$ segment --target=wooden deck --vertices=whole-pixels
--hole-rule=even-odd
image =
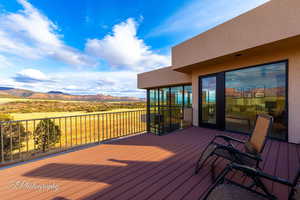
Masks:
[[[193,175],[195,162],[204,147],[218,131],[200,128],[190,128],[163,136],[156,136],[149,134],[140,135],[100,145],[39,160],[0,170],[0,199],[19,199],[99,199],[104,200],[108,199],[129,200],[155,200],[166,199],[170,200],[189,199],[198,199],[204,194],[211,182],[211,178],[208,168],[204,168],[198,175]],[[267,173],[290,179],[294,177],[299,166],[300,150],[299,146],[269,139],[263,154],[264,160],[261,166]],[[288,188],[270,182],[266,184],[272,192],[282,199],[287,199]],[[58,186],[58,190],[37,188],[46,184],[54,184]],[[232,178],[238,180],[246,182],[245,178],[233,173]],[[225,165],[226,161],[220,160],[218,166],[219,172]],[[242,139],[246,137],[238,134],[228,134]]]

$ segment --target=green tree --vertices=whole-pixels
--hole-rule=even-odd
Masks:
[[[25,140],[26,136],[30,132],[26,132],[26,131],[23,125],[19,122],[9,122],[13,120],[13,119],[10,115],[4,114],[0,114],[0,156],[2,161],[10,159],[10,156],[13,156],[13,152],[18,149],[23,147],[24,145],[23,144]],[[3,152],[4,160],[2,160],[2,150],[3,148]]]
[[[60,139],[61,135],[61,131],[59,127],[60,126],[55,125],[55,123],[49,119],[43,119],[45,120],[41,120],[34,131],[34,141],[36,146],[38,150],[42,150],[40,151],[45,152],[55,145]]]

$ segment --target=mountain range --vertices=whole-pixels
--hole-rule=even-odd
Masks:
[[[53,100],[57,100],[78,101],[144,101],[144,99],[133,97],[119,97],[108,95],[99,94],[93,95],[74,95],[65,93],[58,91],[50,91],[46,93],[40,92],[35,92],[30,90],[20,89],[8,87],[0,87],[0,98],[23,98],[32,99]]]

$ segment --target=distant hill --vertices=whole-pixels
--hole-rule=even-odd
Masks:
[[[5,87],[0,87],[0,98],[5,98],[3,97],[12,98],[23,98],[34,99],[53,100],[57,100],[78,101],[144,101],[144,99],[142,99],[134,97],[115,97],[115,96],[99,94],[95,95],[74,95],[68,94],[58,91],[49,91],[48,93],[36,92],[29,90],[20,89]]]
[[[49,91],[48,94],[64,94],[69,95],[66,93],[64,93],[60,91]]]

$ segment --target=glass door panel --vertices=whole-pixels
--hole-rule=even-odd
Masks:
[[[202,105],[201,112],[202,118],[202,123],[207,124],[216,124],[216,89],[217,85],[216,81],[217,81],[215,76],[211,76],[213,77],[209,77],[203,78],[202,77],[201,82],[202,90],[201,88],[202,96]]]
[[[287,139],[287,107],[286,96],[287,92],[286,87],[286,62],[280,62],[282,63],[269,64],[256,67],[248,68],[234,71],[226,72],[226,88],[225,92],[226,102],[226,129],[228,130],[246,133],[251,133],[254,127],[257,114],[268,114],[274,116],[274,122],[273,129],[270,136],[279,139]]]

